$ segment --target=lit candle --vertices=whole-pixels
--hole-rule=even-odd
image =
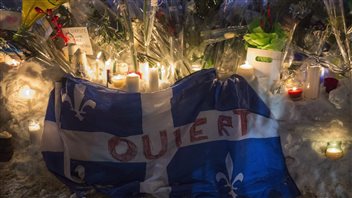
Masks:
[[[293,100],[300,100],[302,95],[303,90],[301,88],[293,87],[289,89],[288,88],[288,93],[289,97]]]
[[[168,79],[170,84],[173,84],[174,83],[176,78],[175,77],[175,71],[176,69],[175,64],[170,64],[169,70],[170,76],[169,74],[169,79]]]
[[[151,68],[149,72],[149,87],[150,91],[152,91],[153,92],[158,90],[159,88],[159,72],[157,68]]]
[[[41,140],[41,128],[39,122],[35,121],[36,120],[31,120],[29,123],[28,128],[31,142],[36,145],[40,145],[39,144]]]
[[[325,154],[326,154],[326,158],[327,157],[334,160],[341,158],[343,156],[343,152],[341,146],[341,141],[331,141],[333,142],[328,142],[328,143]]]
[[[314,66],[312,67],[308,67],[307,72],[307,77],[305,82],[304,91],[304,97],[310,99],[314,99],[318,98],[319,95],[320,79],[321,70],[320,72],[320,66]]]
[[[124,75],[114,75],[111,79],[112,84],[114,88],[121,89],[123,88],[125,84],[126,78]]]
[[[146,81],[148,80],[149,74],[149,63],[147,62],[142,62],[144,63],[140,63],[139,66],[139,70],[142,75],[142,79]]]
[[[28,85],[24,85],[19,91],[19,94],[20,98],[27,100],[29,100],[33,99],[33,98],[35,94],[35,90],[31,89]]]
[[[130,92],[139,92],[139,84],[140,76],[135,73],[131,73],[127,75],[126,79],[127,91]]]
[[[32,99],[33,99],[35,94],[36,94],[35,90],[31,89],[28,85],[24,85],[19,91],[19,97],[22,99],[27,101],[28,110],[31,111],[32,109]]]
[[[243,77],[247,80],[250,81],[254,79],[254,67],[251,65],[246,61],[245,64],[240,65],[238,69],[237,70],[237,74]]]

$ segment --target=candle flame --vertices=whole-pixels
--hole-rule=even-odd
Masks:
[[[111,68],[111,64],[112,60],[110,59],[108,59],[105,63],[106,70],[109,70]]]
[[[245,61],[245,64],[242,64],[240,67],[243,69],[253,69],[253,66],[248,63],[248,61]]]
[[[97,55],[96,59],[99,59],[101,57],[102,53],[102,51],[99,51]]]
[[[19,94],[20,98],[28,100],[33,99],[33,98],[35,94],[35,90],[31,89],[28,85],[23,86],[19,91]]]

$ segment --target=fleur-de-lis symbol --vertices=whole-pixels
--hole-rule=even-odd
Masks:
[[[71,110],[72,111],[73,111],[77,114],[75,115],[81,122],[84,118],[83,115],[81,115],[87,113],[83,110],[87,107],[91,107],[93,110],[96,106],[96,103],[92,100],[88,100],[83,103],[83,106],[82,104],[86,87],[87,86],[85,86],[81,84],[76,84],[74,88],[74,106],[71,99],[67,91],[67,85],[66,88],[66,93],[62,94],[62,103],[67,102],[70,104]]]
[[[219,182],[223,179],[227,183],[223,186],[231,188],[228,194],[232,197],[235,198],[237,197],[237,194],[234,192],[239,189],[238,188],[234,186],[236,182],[242,182],[244,178],[244,176],[242,173],[236,174],[238,175],[234,178],[232,178],[233,170],[233,162],[231,157],[230,154],[227,154],[225,162],[228,175],[228,177],[223,173],[222,172],[218,172],[216,175],[216,181]]]

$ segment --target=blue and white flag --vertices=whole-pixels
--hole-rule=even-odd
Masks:
[[[170,88],[154,93],[128,93],[111,89],[69,76],[65,77],[61,83],[57,83],[50,97],[45,122],[45,127],[42,142],[42,153],[48,169],[52,172],[73,191],[79,194],[93,188],[112,197],[140,197],[147,194],[156,197],[178,197],[182,198],[195,197],[255,197],[260,198],[271,197],[295,197],[299,195],[299,191],[289,175],[285,163],[278,134],[278,122],[271,118],[270,110],[243,78],[235,75],[224,82],[217,80],[215,70],[211,69],[195,73],[178,82]]]

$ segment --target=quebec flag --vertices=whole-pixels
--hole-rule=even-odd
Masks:
[[[281,148],[277,121],[271,118],[270,110],[243,78],[235,75],[225,81],[217,80],[214,69],[200,71],[181,80],[168,89],[154,93],[128,93],[111,89],[67,75],[62,82],[56,84],[55,89],[51,94],[46,115],[44,132],[42,142],[42,154],[48,169],[79,196],[92,189],[112,197],[123,198],[137,197],[206,198],[214,197],[219,198],[237,197],[248,198],[284,198],[297,197],[300,193],[287,170]]]

